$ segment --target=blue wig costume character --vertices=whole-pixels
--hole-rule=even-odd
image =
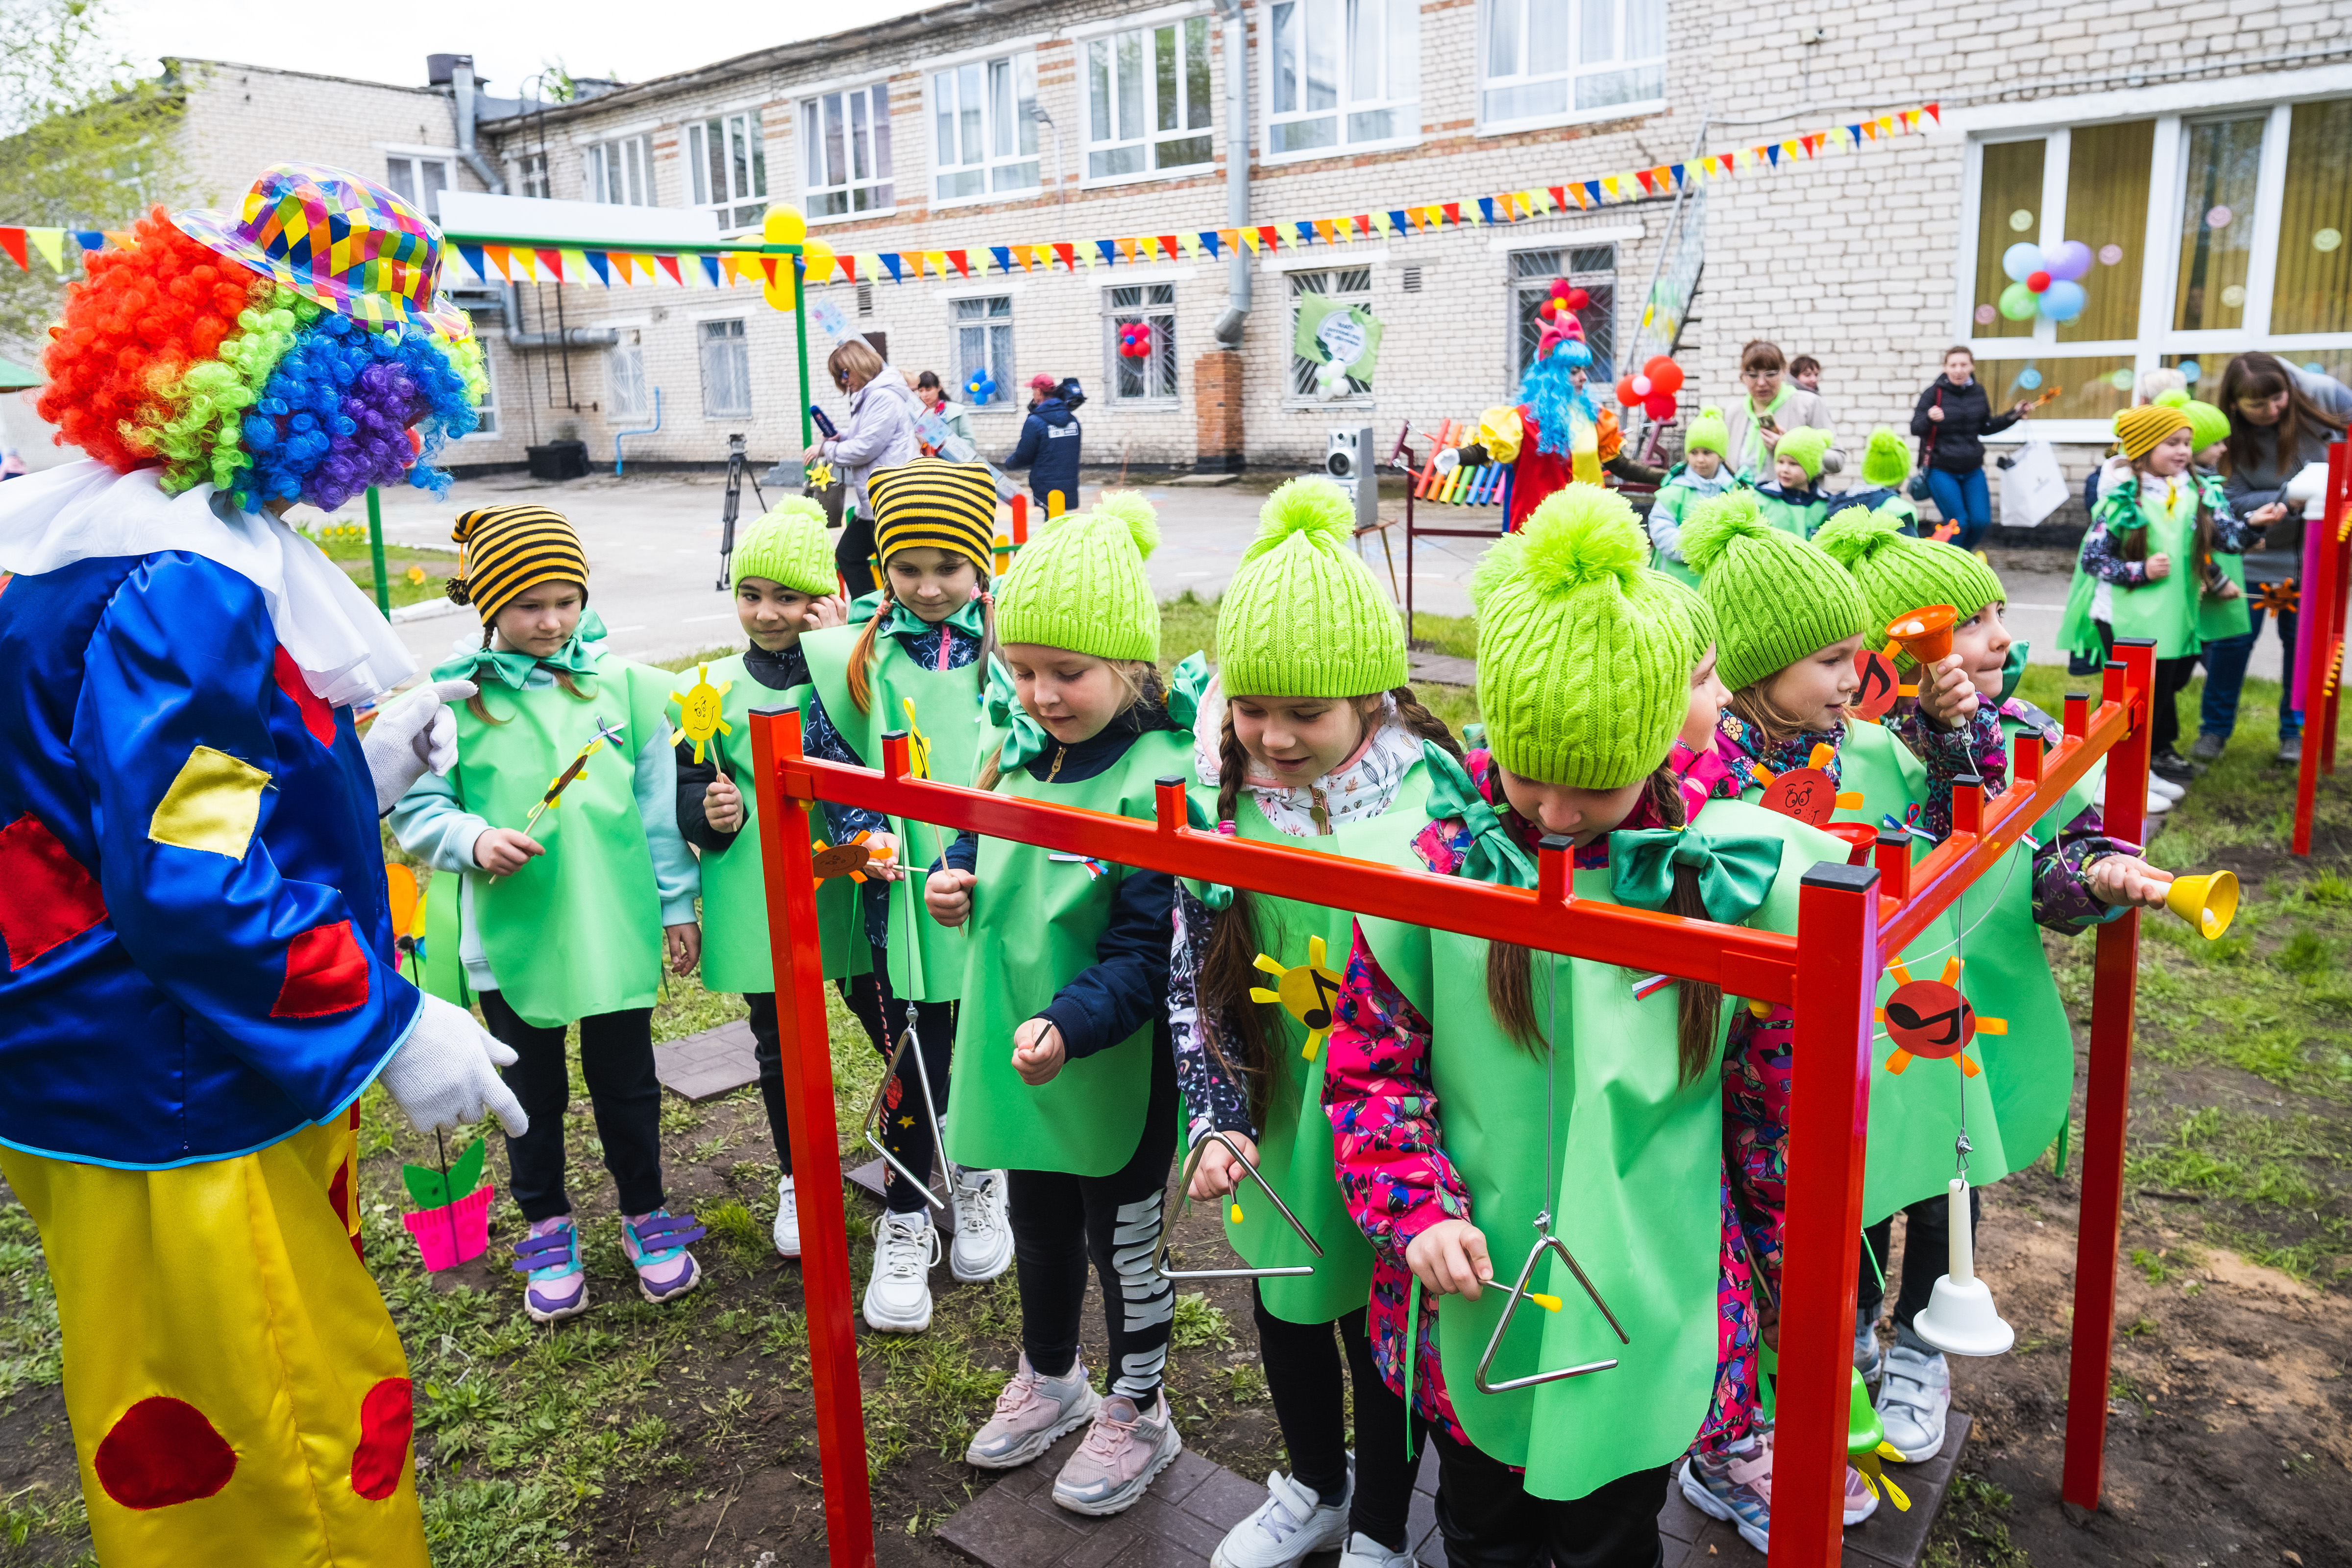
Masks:
[[[1604,484],[1603,470],[1637,482],[1656,484],[1664,473],[1641,467],[1622,454],[1623,438],[1613,410],[1598,406],[1585,387],[1594,359],[1576,312],[1590,303],[1583,291],[1556,279],[1550,294],[1538,309],[1541,328],[1537,352],[1522,380],[1517,406],[1491,408],[1482,416],[1477,442],[1491,461],[1511,465],[1504,527],[1515,531],[1546,498],[1570,482]]]
[[[363,743],[352,711],[414,675],[415,663],[355,583],[278,515],[297,500],[331,510],[373,484],[447,485],[429,459],[475,426],[483,371],[464,318],[437,295],[440,234],[391,191],[339,170],[285,164],[266,172],[236,214],[152,212],[123,247],[91,253],[47,350],[42,415],[89,456],[0,490],[0,1169],[39,1227],[63,1329],[64,1390],[96,1552],[109,1564],[416,1565],[428,1561],[411,1455],[411,1385],[393,1322],[358,1254],[357,1100],[377,1076],[417,1126],[453,1128],[491,1111],[520,1132],[522,1112],[493,1069],[514,1059],[461,1010],[424,995],[398,974],[377,818],[417,777],[455,759],[451,702],[473,694],[469,682],[433,684],[381,709]]]

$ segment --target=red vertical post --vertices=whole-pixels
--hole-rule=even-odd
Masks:
[[[2324,711],[2317,721],[2323,773],[2334,773],[2347,602],[2352,602],[2352,446],[2339,441],[2329,447],[2329,481],[2324,510],[2323,537],[2333,563],[2330,580],[2332,651],[2324,679]],[[2305,733],[2310,733],[2314,722],[2306,716]]]
[[[1832,1568],[1840,1562],[1856,1259],[1862,1203],[1874,1006],[1880,967],[1878,874],[1874,868],[1824,862],[1804,875],[1800,897],[1789,1161],[1790,1181],[1782,1274],[1774,1524],[1769,1568]]]
[[[2137,910],[2098,928],[2096,945],[2067,1410],[2062,1497],[2084,1511],[2096,1510],[2102,1487],[2133,1042],[2140,915]],[[2150,744],[2147,704],[2154,681],[2155,645],[2141,639],[2118,639],[2106,673],[2105,699],[2127,702],[2131,728],[2107,756],[2105,830],[2112,836],[2137,843],[2144,832]]]
[[[2337,604],[2343,594],[2336,578],[2336,511],[2342,476],[2344,443],[2329,447],[2329,479],[2323,515],[2316,521],[2294,520],[2305,530],[2302,575],[2298,585],[2298,631],[2286,674],[2304,719],[2302,756],[2298,767],[2291,843],[2292,853],[2303,857],[2310,853],[2317,782],[2325,763],[2332,763],[2327,742],[2332,731],[2326,693],[2331,670]]]
[[[810,795],[785,793],[781,767],[803,756],[797,710],[754,710],[751,719],[761,851],[777,995],[777,1024],[803,1241],[802,1269],[830,1561],[834,1568],[874,1568],[876,1555],[847,1240],[811,849]]]
[[[1028,496],[1016,492],[1010,500],[1012,524],[1012,542],[1017,545],[1026,543],[1028,532]]]

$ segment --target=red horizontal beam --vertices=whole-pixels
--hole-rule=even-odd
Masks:
[[[1572,897],[1569,854],[1550,848],[1538,852],[1538,889],[1516,889],[1193,829],[1186,825],[1185,791],[1163,784],[1152,822],[908,777],[905,737],[887,735],[881,771],[810,759],[779,758],[782,793],[803,801],[829,801],[1146,869],[1311,902],[1318,893],[1349,911],[1717,984],[1730,994],[1774,1003],[1793,1002],[1797,946],[1794,937]]]

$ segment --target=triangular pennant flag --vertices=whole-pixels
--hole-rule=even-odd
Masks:
[[[1677,163],[1669,166],[1669,174],[1674,186],[1679,188],[1686,183],[1686,168],[1685,164]]]
[[[1297,239],[1294,248],[1302,247],[1312,242],[1316,233],[1316,226],[1313,220],[1294,222],[1290,226]],[[1328,232],[1324,237],[1328,240]]]
[[[1491,197],[1477,197],[1475,204],[1486,223],[1491,225],[1495,219],[1495,199]]]
[[[1261,246],[1276,247],[1279,232],[1276,226],[1272,225],[1262,225],[1250,231],[1245,231],[1245,237],[1252,232],[1257,237],[1250,243],[1249,247],[1255,255],[1259,251]]]
[[[1852,143],[1858,147],[1863,140],[1863,126],[1857,122],[1847,126],[1846,131]]]
[[[1137,258],[1144,261],[1160,260],[1161,243],[1160,237],[1149,235],[1138,236],[1135,241]],[[1171,253],[1168,258],[1174,259]]]
[[[966,278],[970,276],[968,249],[955,249],[944,253],[947,259],[956,269],[959,275]]]
[[[1587,205],[1591,206],[1600,206],[1602,202],[1602,194],[1601,182],[1596,180],[1583,182],[1582,188],[1588,199]]]
[[[552,248],[534,248],[533,255],[539,268],[550,275],[561,285],[564,280],[560,252]]]
[[[667,273],[674,284],[684,287],[686,283],[681,272],[678,257],[674,254],[657,254],[653,258],[661,270]]]
[[[1197,239],[1192,243],[1195,250],[1205,249],[1213,259],[1222,258],[1221,247],[1232,243],[1230,237],[1234,231],[1203,230],[1198,232]]]
[[[1425,227],[1427,221],[1425,210],[1418,205],[1404,210],[1404,216],[1415,232],[1420,232]]]
[[[720,281],[719,257],[703,252],[698,258],[709,287],[719,288]]]
[[[484,254],[504,280],[511,282],[510,254],[507,247],[486,243],[483,247]]]
[[[878,260],[888,272],[893,281],[903,283],[904,279],[901,271],[902,258],[899,253],[879,253]]]
[[[1398,215],[1388,211],[1381,211],[1371,215],[1375,228],[1384,237],[1391,236],[1397,231],[1398,226],[1397,218]]]
[[[26,230],[20,226],[0,227],[0,251],[4,251],[22,270],[29,270],[29,257],[26,241]]]
[[[1373,233],[1373,224],[1370,216],[1360,214],[1355,216],[1353,220],[1360,237],[1369,237]]]
[[[732,288],[738,279],[739,258],[732,252],[721,254],[718,258],[717,276],[713,278],[714,284],[722,279],[726,287]],[[772,283],[776,275],[775,258],[757,258],[757,267],[768,282]]]
[[[1878,118],[1877,123],[1882,135],[1890,136],[1895,134],[1895,121],[1892,116],[1882,116]]]
[[[600,283],[608,289],[612,286],[607,253],[601,251],[589,251],[584,253],[583,258],[588,268],[594,272]]]
[[[997,246],[988,247],[996,267],[1003,272],[1009,274],[1013,265],[1011,250],[1010,247]],[[1026,261],[1024,257],[1024,271],[1026,268]]]
[[[859,280],[856,269],[856,264],[860,258],[850,253],[844,252],[836,255],[835,261],[847,279],[856,285]]]
[[[524,247],[512,247],[508,252],[508,259],[514,266],[520,268],[527,279],[536,282],[540,277],[534,262],[531,251]]]
[[[106,237],[100,231],[73,230],[72,235],[78,246],[85,252],[100,250],[105,247]]]
[[[1176,235],[1160,235],[1156,237],[1160,252],[1164,258],[1171,261],[1177,259],[1181,253]]]
[[[572,280],[584,284],[586,276],[589,270],[583,251],[577,248],[565,248],[558,253]]]
[[[1622,195],[1619,178],[1612,176],[1602,178],[1600,184],[1603,195],[1609,198],[1622,199]]]
[[[1075,272],[1077,253],[1075,242],[1055,242],[1050,248],[1059,258],[1067,272]]]
[[[1402,232],[1409,226],[1410,209],[1391,209],[1383,216],[1383,233]],[[1418,227],[1416,224],[1410,226]]]
[[[1181,248],[1187,258],[1197,260],[1202,248],[1202,233],[1185,231],[1176,237]],[[1213,247],[1215,240],[1213,231],[1202,231],[1210,245]]]
[[[949,266],[947,252],[943,250],[926,250],[922,256],[924,264],[929,272],[944,279]]]
[[[1940,117],[1939,105],[1934,101],[1922,106],[1921,112],[1940,125]]]
[[[634,284],[635,279],[635,258],[629,253],[623,251],[613,251],[608,253],[609,258],[623,285]]]
[[[1562,187],[1563,194],[1567,200],[1566,205],[1572,205],[1581,211],[1588,206],[1588,200],[1582,184],[1578,184]]]
[[[1776,168],[1780,159],[1781,149],[1778,144],[1769,144],[1762,149],[1771,165]]]
[[[1120,242],[1114,239],[1098,239],[1094,242],[1095,253],[1102,265],[1115,265],[1118,260]],[[1095,259],[1089,258],[1087,263],[1090,269],[1097,263]]]
[[[1561,208],[1569,205],[1567,187],[1559,186],[1546,187],[1555,208]]]
[[[1439,210],[1442,211],[1446,221],[1458,226],[1461,221],[1461,203],[1455,202],[1441,204]]]
[[[24,231],[32,247],[47,260],[54,271],[62,274],[66,269],[63,254],[63,245],[66,231],[61,227],[28,227]]]
[[[1122,258],[1131,264],[1135,261],[1137,240],[1128,237],[1116,237],[1109,243],[1111,249],[1103,253],[1103,260],[1107,263],[1114,263],[1116,258]]]
[[[1255,227],[1235,230],[1235,236],[1252,256],[1258,255],[1265,241],[1264,230]]]
[[[1636,171],[1636,178],[1645,194],[1655,194],[1655,184],[1651,172],[1647,170]]]
[[[1878,123],[1875,120],[1863,122],[1861,129],[1869,140],[1875,141],[1879,133]]]
[[[478,279],[487,281],[488,277],[483,246],[459,243],[457,247],[467,265]]]

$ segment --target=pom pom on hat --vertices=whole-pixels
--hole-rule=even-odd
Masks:
[[[1726,491],[1699,502],[1685,521],[1680,539],[1686,564],[1703,578],[1735,538],[1756,538],[1780,531],[1761,517],[1759,502],[1750,490],[1740,489]]]
[[[1719,667],[1726,685],[1737,692],[1826,647],[1866,632],[1869,611],[1856,581],[1821,550],[1761,519],[1753,495],[1732,490],[1700,504],[1685,526],[1681,540],[1686,563],[1702,574],[1701,589],[1717,618]]]
[[[2159,403],[2141,405],[2119,412],[2113,419],[2114,436],[2126,458],[2136,460],[2144,456],[2176,431],[2194,428],[2191,420],[2179,407]]]
[[[1273,697],[1345,699],[1394,689],[1409,679],[1402,617],[1349,547],[1355,511],[1343,492],[1328,479],[1311,476],[1288,480],[1274,491],[1261,510],[1261,527],[1218,605],[1217,635],[1221,685],[1227,693]]]
[[[1140,558],[1147,560],[1157,548],[1161,537],[1157,521],[1156,509],[1141,492],[1128,490],[1106,490],[1100,494],[1092,512],[1095,516],[1115,521],[1127,530]]]
[[[1861,479],[1865,485],[1882,489],[1894,489],[1903,485],[1912,468],[1912,455],[1907,444],[1890,427],[1881,426],[1872,430],[1861,465]]]
[[[1275,489],[1261,508],[1259,530],[1244,552],[1244,561],[1272,550],[1294,534],[1316,532],[1339,540],[1351,539],[1354,523],[1354,505],[1336,483],[1311,474],[1287,480]]]
[[[1685,453],[1696,450],[1711,451],[1721,457],[1727,457],[1729,443],[1727,425],[1720,410],[1713,405],[1705,405],[1692,421],[1685,434],[1684,444]]]
[[[1975,616],[1988,605],[2006,599],[2005,590],[1997,574],[1973,553],[1949,545],[1914,538],[1903,532],[1903,521],[1891,513],[1853,506],[1832,516],[1813,537],[1813,545],[1846,568],[1862,590],[1871,620],[1864,634],[1876,641],[1878,631],[1909,612],[1937,603],[1953,605],[1961,621]]]
[[[1812,536],[1811,543],[1851,571],[1863,560],[1874,554],[1902,535],[1901,521],[1861,505],[1850,505],[1832,515]]]
[[[1822,469],[1822,458],[1832,444],[1832,432],[1823,429],[1800,426],[1781,437],[1774,448],[1775,458],[1786,458],[1798,463],[1810,479],[1818,478]]]
[[[2173,391],[2160,395],[2153,401],[2158,405],[2177,408],[2189,419],[2194,449],[2200,451],[2225,441],[2231,433],[2230,420],[2226,413],[2215,405],[2192,399],[2185,391]]]

